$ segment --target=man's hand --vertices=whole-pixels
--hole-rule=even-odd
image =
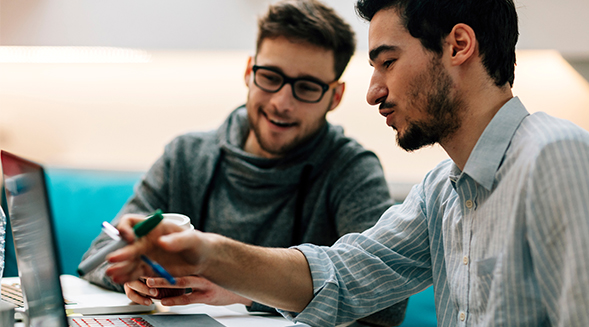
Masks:
[[[110,254],[107,258],[113,265],[106,270],[107,275],[111,276],[113,281],[120,284],[130,281],[136,280],[141,276],[154,276],[151,270],[139,257],[144,254],[164,267],[174,276],[186,276],[199,274],[202,269],[201,265],[208,248],[205,243],[204,233],[194,230],[186,230],[171,222],[163,221],[149,233],[140,239],[136,239],[132,227],[145,219],[136,215],[125,215],[121,219],[117,227],[125,240],[131,244]]]
[[[212,305],[226,305],[239,303],[248,306],[252,304],[252,301],[227,290],[211,282],[204,278],[196,276],[176,277],[176,285],[171,285],[163,278],[147,278],[145,282],[139,281],[135,281],[129,282],[124,285],[127,296],[134,302],[148,305],[152,302],[151,298],[162,298],[161,303],[166,306],[183,305],[194,303],[202,303]],[[189,290],[187,293],[176,296],[166,296],[166,293],[170,293],[170,289],[180,289],[183,294],[185,289]]]
[[[140,259],[142,254],[159,263],[173,276],[200,276],[216,284],[201,285],[200,295],[192,293],[196,297],[210,301],[215,298],[225,301],[232,298],[222,289],[218,289],[218,285],[237,294],[242,294],[259,303],[288,311],[299,312],[310,302],[313,296],[313,287],[311,275],[305,256],[297,249],[267,248],[245,244],[217,234],[201,232],[197,230],[186,230],[174,223],[163,221],[144,237],[136,240],[132,227],[144,219],[136,216],[123,216],[117,227],[123,238],[131,244],[112,253],[106,258],[112,265],[105,272],[115,283],[122,284],[138,280],[142,276],[154,276],[154,272]],[[131,295],[141,303],[145,303],[146,295],[149,290],[144,289]]]

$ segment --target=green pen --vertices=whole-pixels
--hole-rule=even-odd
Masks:
[[[82,276],[94,269],[104,262],[108,254],[127,245],[128,243],[120,237],[118,230],[108,222],[103,222],[103,231],[116,242],[111,242],[111,243],[100,249],[97,253],[81,262],[77,271],[80,276]],[[150,216],[145,220],[135,225],[133,228],[136,238],[140,238],[146,235],[158,225],[163,219],[162,211],[158,209]],[[145,255],[140,256],[144,262],[149,265],[155,273],[164,278],[171,284],[176,284],[175,280],[172,275],[167,272],[162,266],[148,259]]]

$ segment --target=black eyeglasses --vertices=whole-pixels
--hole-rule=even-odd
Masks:
[[[272,68],[254,65],[252,69],[254,74],[254,84],[265,91],[273,93],[277,92],[287,83],[291,85],[293,97],[300,101],[310,103],[315,103],[320,101],[324,95],[332,86],[337,85],[338,81],[337,80],[328,84],[315,80],[307,78],[292,78],[285,75],[281,72]]]

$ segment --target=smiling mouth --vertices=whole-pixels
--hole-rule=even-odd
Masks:
[[[267,120],[273,124],[280,127],[292,127],[296,125],[296,123],[294,122],[286,122],[269,118],[267,114],[266,113],[262,111],[262,113]]]

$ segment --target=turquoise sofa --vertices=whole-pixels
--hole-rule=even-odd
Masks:
[[[48,168],[46,172],[50,203],[52,209],[58,248],[61,262],[61,273],[76,275],[76,269],[83,255],[90,245],[92,240],[100,233],[102,221],[111,221],[133,192],[134,184],[138,181],[142,174],[141,172],[129,172],[82,170]],[[8,237],[6,255],[5,276],[17,276],[17,270],[12,243],[11,233],[7,233]]]
[[[77,266],[82,256],[93,240],[100,233],[102,221],[111,221],[133,192],[133,188],[142,175],[142,172],[125,172],[48,168],[46,172],[49,191],[50,204],[52,209],[57,238],[57,244],[60,256],[62,273],[75,275]],[[433,287],[426,290],[410,298],[404,323],[400,326],[409,327],[423,327],[436,326]],[[7,240],[5,276],[18,276],[11,233],[7,233]]]

